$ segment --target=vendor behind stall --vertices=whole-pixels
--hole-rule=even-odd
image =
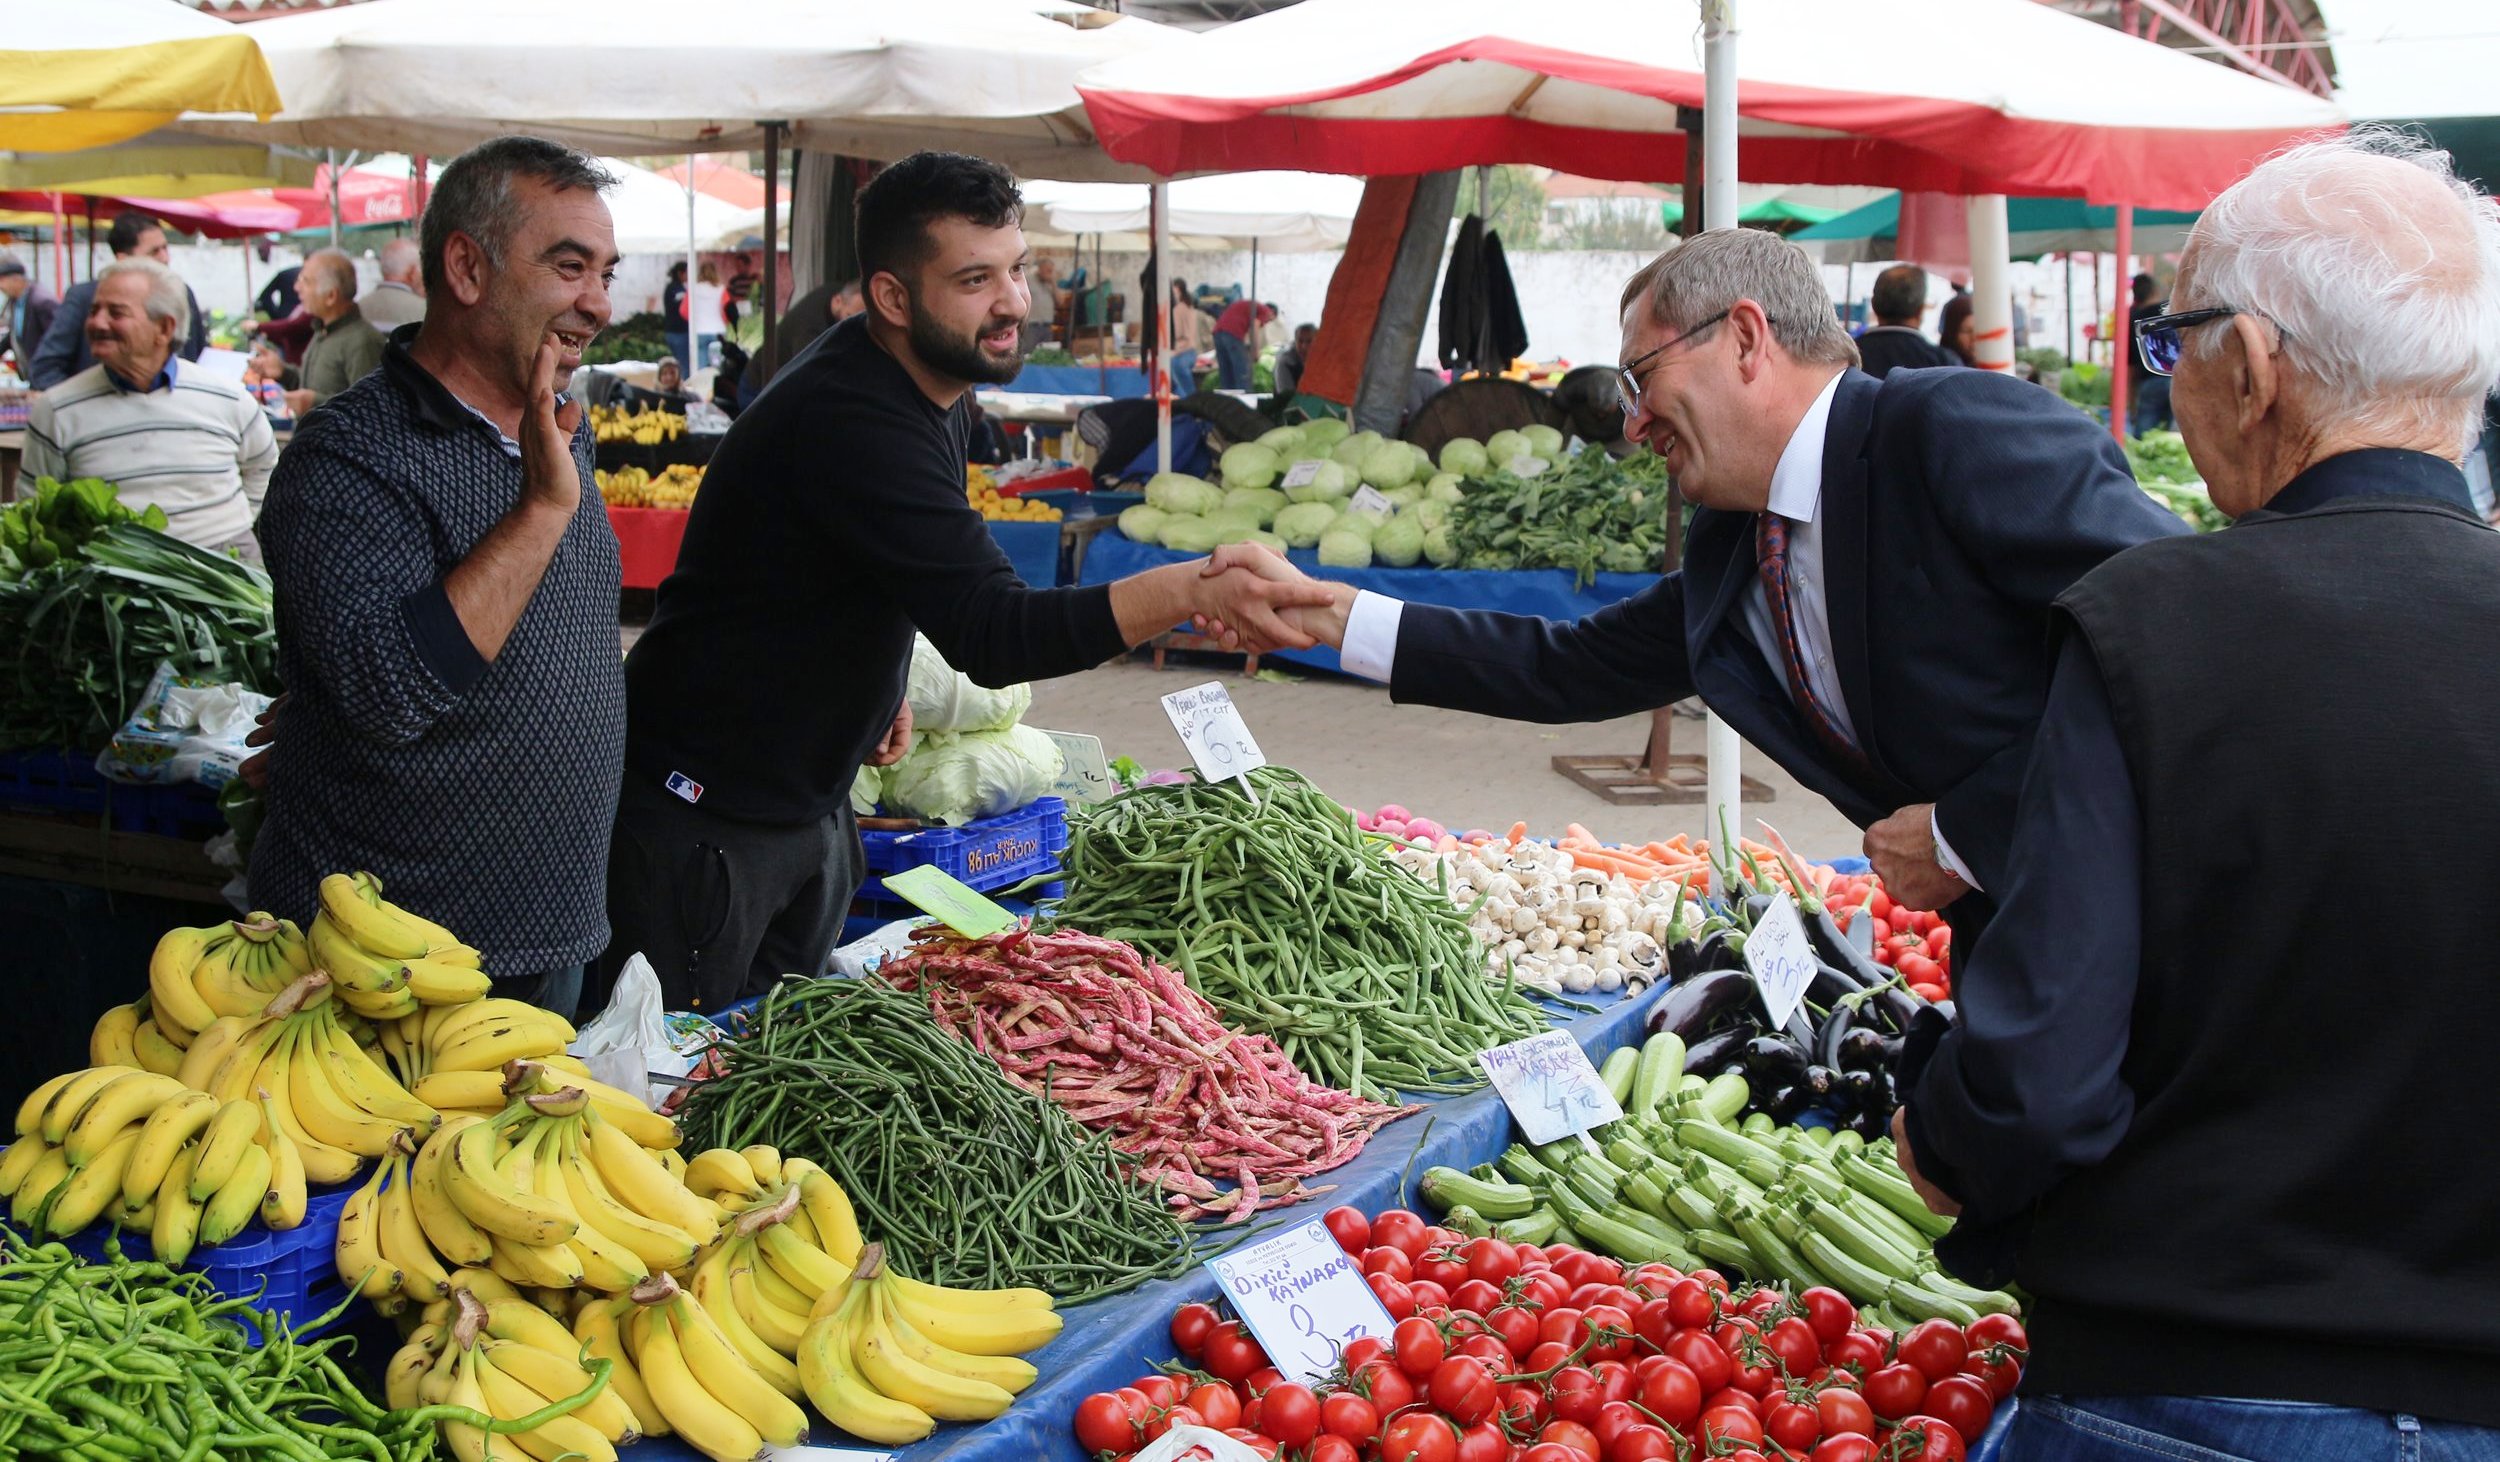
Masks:
[[[925,151],[888,166],[858,197],[857,236],[868,309],[803,350],[731,428],[708,467],[674,574],[659,587],[655,615],[628,658],[629,760],[609,866],[610,972],[637,950],[651,958],[670,1007],[717,1010],[788,972],[821,973],[863,871],[849,792],[860,765],[898,761],[911,733],[904,692],[915,627],[973,680],[991,686],[1088,669],[1188,618],[1198,603],[1232,604],[1225,621],[1262,645],[1311,643],[1276,618],[1283,606],[1325,602],[1326,590],[1176,564],[1106,586],[1041,590],[1024,585],[964,494],[971,386],[1014,379],[1029,302],[1020,197],[1007,171],[979,158]]]

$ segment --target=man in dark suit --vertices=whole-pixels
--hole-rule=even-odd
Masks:
[[[48,389],[95,364],[85,329],[96,286],[92,279],[71,285],[63,297],[50,326],[34,350],[27,381],[36,389]],[[143,257],[171,267],[170,245],[162,224],[151,215],[133,211],[116,216],[108,232],[108,244],[114,258]],[[190,322],[186,338],[178,344],[177,354],[186,362],[199,359],[207,344],[206,314],[186,285]]]
[[[2121,453],[2090,419],[2041,389],[1992,372],[1916,370],[1879,384],[1859,371],[1817,269],[1798,248],[1759,230],[1705,232],[1650,264],[1627,288],[1623,307],[1626,433],[1662,455],[1682,494],[1698,504],[1681,570],[1632,598],[1574,623],[1416,605],[1342,588],[1328,612],[1306,612],[1305,628],[1342,648],[1347,669],[1389,682],[1395,699],[1543,722],[1593,721],[1657,708],[1698,693],[1747,739],[1868,830],[1864,848],[1896,897],[1915,907],[1948,907],[1965,931],[1984,923],[2011,832],[2015,800],[2049,678],[2047,608],[2072,582],[2115,552],[2185,528],[2138,489]],[[1282,560],[1234,548],[1223,562]]]
[[[1940,346],[1920,333],[1918,326],[1924,310],[1926,283],[1925,270],[1916,264],[1899,264],[1886,269],[1876,277],[1868,299],[1877,323],[1857,338],[1862,370],[1880,381],[1896,369],[1947,366],[1959,363]]]

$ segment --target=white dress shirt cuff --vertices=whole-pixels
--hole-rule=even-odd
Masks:
[[[1974,891],[1985,891],[1973,875],[1969,868],[1947,841],[1935,813],[1931,807],[1931,831],[1940,864],[1959,878]]]
[[[1347,672],[1386,684],[1391,681],[1404,602],[1368,591],[1360,591],[1350,610],[1340,652],[1342,666]]]

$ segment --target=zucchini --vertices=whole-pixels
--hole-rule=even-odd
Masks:
[[[1915,1253],[1905,1251],[1857,1222],[1839,1206],[1807,1196],[1799,1205],[1798,1210],[1803,1221],[1858,1260],[1897,1279],[1912,1277],[1916,1272]]]
[[[1738,1130],[1745,1135],[1757,1140],[1775,1135],[1779,1125],[1767,1112],[1757,1111],[1743,1118]]]
[[[1883,1298],[1894,1308],[1916,1319],[1943,1318],[1963,1327],[1976,1323],[1979,1311],[1956,1298],[1936,1292],[1911,1281],[1894,1280]]]
[[[1818,1230],[1809,1229],[1800,1244],[1801,1254],[1834,1281],[1834,1286],[1862,1305],[1880,1301],[1896,1281],[1894,1277],[1859,1260]]]
[[[1671,1031],[1663,1031],[1650,1037],[1639,1051],[1627,1111],[1636,1116],[1653,1116],[1682,1081],[1686,1044],[1680,1036]]]
[[[1427,1168],[1420,1178],[1418,1190],[1424,1202],[1438,1210],[1453,1211],[1464,1206],[1488,1221],[1523,1217],[1533,1210],[1538,1202],[1532,1189],[1519,1183],[1487,1183],[1449,1166]]]
[[[1698,1100],[1699,1115],[1719,1124],[1733,1123],[1751,1099],[1751,1089],[1741,1071],[1721,1072],[1706,1084]]]
[[[1506,1242],[1542,1245],[1552,1240],[1560,1219],[1551,1206],[1540,1206],[1525,1217],[1495,1223],[1493,1230],[1494,1236]]]
[[[1599,1069],[1600,1078],[1619,1106],[1628,1105],[1632,1095],[1636,1069],[1641,1053],[1636,1047],[1626,1046],[1609,1054]]]
[[[1448,1208],[1441,1218],[1442,1226],[1469,1238],[1490,1236],[1492,1224],[1475,1210],[1463,1203]]]
[[[1707,1230],[1734,1234],[1718,1207],[1696,1186],[1688,1184],[1669,1189],[1666,1196],[1667,1215],[1695,1233]]]
[[[1774,1279],[1792,1286],[1797,1293],[1825,1282],[1823,1278],[1780,1236],[1763,1210],[1748,1204],[1736,1207],[1729,1218],[1737,1234],[1768,1268],[1769,1273],[1756,1278]]]
[[[1877,1166],[1874,1160],[1868,1156],[1851,1155],[1837,1160],[1840,1171],[1851,1187],[1882,1205],[1930,1240],[1942,1237],[1952,1229],[1953,1221],[1931,1212],[1906,1181],[1893,1172]]]
[[[1932,1246],[1927,1237],[1879,1202],[1853,1188],[1845,1190],[1837,1204],[1862,1227],[1915,1257],[1931,1254]]]
[[[1742,1276],[1757,1276],[1764,1273],[1761,1262],[1744,1242],[1730,1234],[1717,1231],[1695,1229],[1690,1236],[1690,1243],[1697,1254],[1714,1265],[1735,1270]]]

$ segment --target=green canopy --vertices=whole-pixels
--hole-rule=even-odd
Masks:
[[[2458,175],[2473,181],[2487,194],[2500,195],[2500,115],[2407,119],[2376,119],[2387,124],[2426,133],[2435,144],[2451,154]]]
[[[1758,225],[1819,224],[1839,216],[1840,210],[1793,202],[1783,197],[1772,197],[1740,213],[1740,223]],[[1682,202],[1676,198],[1661,201],[1661,217],[1664,225],[1671,233],[1680,226],[1683,216]]]

